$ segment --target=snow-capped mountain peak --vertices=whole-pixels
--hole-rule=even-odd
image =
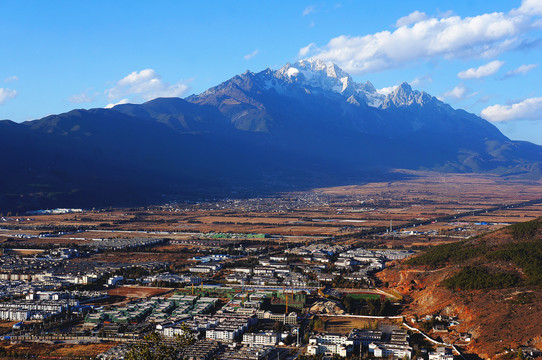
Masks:
[[[304,59],[292,64],[287,64],[275,72],[275,77],[283,80],[291,84],[296,84],[304,87],[313,92],[318,91],[322,92],[329,91],[340,94],[345,96],[349,103],[360,105],[360,102],[372,107],[379,107],[385,99],[385,96],[377,92],[373,85],[369,82],[365,83],[356,83],[351,76],[335,64],[330,62],[326,63],[318,59]]]
[[[377,90],[371,82],[359,83],[355,82],[351,76],[334,63],[322,61],[318,59],[304,59],[291,64],[289,63],[277,70],[267,69],[259,73],[246,72],[233,78],[229,81],[208,90],[200,95],[209,95],[218,92],[224,87],[233,86],[247,89],[254,85],[265,91],[272,89],[284,95],[297,96],[301,93],[306,94],[316,94],[335,97],[342,96],[345,103],[356,106],[367,106],[377,108],[400,107],[414,105],[423,105],[434,100],[440,102],[426,93],[413,90],[409,84],[405,82],[397,86]]]
[[[345,96],[348,98],[353,95],[370,101],[364,101],[370,106],[377,106],[383,101],[383,96],[377,93],[373,85],[369,81],[365,84],[355,82],[349,74],[336,65],[330,62],[326,63],[318,59],[307,59],[300,60],[293,64],[287,64],[275,72],[275,77],[282,79],[288,83],[302,86],[313,92],[316,91],[331,91]]]
[[[409,106],[413,104],[417,104],[422,106],[432,101],[433,99],[430,95],[425,92],[421,92],[413,89],[407,82],[404,82],[399,85],[394,87],[386,94],[386,98],[384,102],[383,107],[388,107],[393,105],[397,107],[404,106]]]

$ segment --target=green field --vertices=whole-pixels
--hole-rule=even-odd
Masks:
[[[377,299],[381,299],[383,296],[385,299],[385,295],[375,294],[357,293],[359,294],[353,293],[347,293],[349,294],[347,295],[356,300],[362,300]],[[389,298],[390,300],[394,300],[393,298]]]

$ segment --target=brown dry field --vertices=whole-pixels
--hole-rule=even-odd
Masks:
[[[117,343],[110,342],[100,343],[78,344],[62,343],[58,344],[42,343],[32,343],[28,342],[13,344],[3,341],[0,344],[8,353],[13,353],[19,355],[14,358],[27,358],[26,355],[33,356],[44,359],[51,358],[74,359],[79,359],[91,357],[94,357],[103,352],[104,352],[117,345]],[[4,357],[0,356],[0,359],[12,359],[15,357]]]
[[[114,289],[109,290],[108,293],[110,295],[121,296],[129,298],[148,298],[164,294],[172,290],[171,288],[159,288],[147,287],[125,286],[121,286]]]
[[[361,329],[366,328],[375,328],[376,324],[392,324],[399,325],[401,324],[401,320],[390,319],[386,320],[379,319],[378,321],[367,319],[352,317],[331,317],[321,316],[325,323],[325,331],[331,333],[346,334],[350,332],[353,328],[357,328]]]
[[[197,252],[191,254],[174,252],[166,252],[162,253],[158,252],[152,252],[139,251],[135,252],[105,252],[90,256],[90,261],[88,258],[72,259],[75,262],[79,261],[83,262],[94,261],[92,262],[111,263],[116,263],[139,264],[151,261],[165,262],[169,262],[177,266],[185,266],[190,263],[189,259],[194,256],[199,256]]]
[[[448,174],[444,175],[428,172],[399,171],[409,179],[310,190],[306,192],[277,195],[278,202],[308,195],[323,197],[324,201],[307,203],[288,211],[278,212],[271,206],[253,211],[242,206],[235,208],[226,206],[222,209],[212,204],[185,205],[176,211],[166,207],[126,209],[110,209],[58,215],[27,215],[22,222],[6,222],[23,227],[63,225],[89,225],[103,230],[66,235],[56,238],[18,239],[13,243],[42,244],[56,244],[85,243],[94,238],[165,237],[178,240],[195,239],[201,237],[201,233],[218,232],[245,233],[265,233],[276,236],[288,236],[284,241],[293,242],[306,240],[313,237],[349,234],[377,226],[388,226],[392,219],[394,229],[400,229],[402,224],[415,220],[428,220],[442,216],[449,216],[503,204],[514,204],[529,200],[542,199],[542,181],[530,182],[489,175],[461,174]],[[495,230],[509,223],[529,220],[542,215],[542,203],[526,207],[505,209],[499,211],[460,218],[457,222],[479,222],[502,223],[483,227],[472,226],[473,233]],[[38,234],[41,230],[0,230],[0,242],[15,234]],[[434,223],[417,228],[421,231],[454,229],[454,224]],[[152,233],[161,231],[168,233]]]

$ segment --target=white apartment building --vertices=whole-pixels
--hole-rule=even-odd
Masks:
[[[345,357],[351,352],[354,342],[346,336],[341,335],[337,334],[327,334],[311,337],[309,340],[309,344],[307,347],[307,355],[316,355],[326,353],[336,354],[340,356]]]
[[[276,333],[268,333],[263,332],[259,333],[247,333],[243,335],[243,339],[242,343],[251,346],[273,346],[277,344],[279,340],[279,335]]]
[[[233,342],[237,333],[237,329],[210,329],[206,331],[206,339],[213,340],[215,340],[225,342]]]
[[[376,357],[387,357],[391,355],[401,359],[405,359],[405,358],[410,360],[412,355],[412,349],[410,346],[406,345],[387,343],[370,343],[369,346],[369,352],[372,353]]]
[[[429,360],[453,360],[454,358],[451,349],[450,349],[443,347],[438,347],[435,352],[429,352]]]

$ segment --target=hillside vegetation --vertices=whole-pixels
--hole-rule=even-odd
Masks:
[[[451,289],[461,289],[468,290],[496,288],[501,289],[522,286],[542,286],[542,237],[540,233],[542,226],[542,219],[512,225],[501,231],[506,241],[495,244],[489,242],[486,235],[472,240],[468,240],[433,247],[422,254],[406,261],[406,264],[414,266],[424,266],[436,269],[452,265],[460,266],[460,270],[452,276],[444,280],[441,285]]]

